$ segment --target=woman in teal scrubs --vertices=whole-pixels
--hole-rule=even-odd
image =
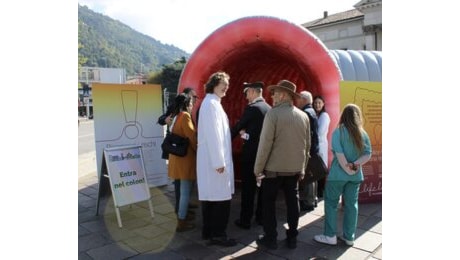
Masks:
[[[354,104],[348,104],[343,109],[338,127],[334,131],[332,137],[332,145],[333,159],[329,174],[326,181],[324,201],[325,201],[325,222],[323,234],[314,236],[314,240],[321,243],[332,245],[337,245],[337,239],[336,232],[337,226],[337,209],[340,197],[341,195],[344,202],[343,227],[343,236],[338,237],[348,245],[352,247],[355,236],[358,214],[358,197],[360,185],[364,178],[362,170],[362,165],[371,159],[372,150],[368,134],[364,130],[362,124],[362,114],[360,108]]]

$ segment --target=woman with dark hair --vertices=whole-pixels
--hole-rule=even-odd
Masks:
[[[175,105],[171,115],[173,119],[170,128],[171,132],[180,136],[189,138],[190,142],[186,155],[182,157],[171,154],[169,154],[168,176],[172,179],[176,180],[180,182],[180,192],[178,193],[180,197],[175,201],[179,201],[177,214],[178,220],[176,232],[182,232],[192,229],[196,226],[188,220],[187,215],[193,181],[196,179],[196,159],[197,141],[196,130],[191,116],[191,112],[193,108],[193,104],[192,99],[188,94],[182,93],[175,98]]]
[[[324,198],[325,218],[324,230],[323,234],[314,236],[314,240],[321,243],[332,245],[337,245],[336,229],[337,221],[337,209],[340,197],[341,195],[344,202],[343,233],[339,238],[345,242],[348,246],[352,246],[354,242],[358,215],[358,198],[360,185],[364,179],[362,167],[371,158],[372,150],[369,136],[363,128],[362,121],[362,114],[360,108],[354,104],[349,104],[344,107],[341,115],[338,127],[334,131],[332,137],[332,145],[333,159],[328,177],[326,182]]]
[[[228,117],[221,104],[221,99],[225,97],[226,93],[229,88],[229,74],[220,71],[211,75],[205,85],[206,96],[201,104],[198,123],[197,175],[198,195],[202,205],[203,221],[202,237],[206,240],[210,240],[209,244],[225,246],[232,246],[236,245],[236,241],[227,237],[226,230],[229,218],[232,194],[234,194],[234,177],[232,153],[232,140]]]
[[[327,136],[330,123],[330,119],[329,115],[326,111],[325,102],[324,98],[319,95],[314,97],[313,102],[313,106],[317,116],[318,127],[317,130],[319,147],[319,151],[318,153],[321,158],[326,166],[328,165],[328,141]],[[325,184],[325,179],[327,178],[323,178],[318,181],[317,193],[318,197],[323,197],[323,193]]]

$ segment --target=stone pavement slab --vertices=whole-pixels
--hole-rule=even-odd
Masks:
[[[279,192],[277,201],[278,239],[279,249],[271,250],[256,247],[255,240],[263,232],[262,227],[254,223],[250,230],[242,230],[234,225],[233,221],[238,218],[240,203],[240,190],[237,188],[232,200],[228,231],[229,236],[237,239],[238,245],[230,248],[224,248],[217,246],[208,246],[206,242],[201,239],[201,208],[196,209],[196,228],[191,231],[180,233],[175,232],[176,220],[174,209],[174,189],[172,184],[161,187],[151,187],[153,209],[155,216],[151,218],[147,202],[142,202],[120,208],[123,228],[119,228],[116,219],[112,196],[102,198],[99,210],[99,216],[95,216],[98,183],[96,173],[82,175],[79,179],[78,203],[79,215],[78,226],[79,234],[78,259],[253,259],[308,259],[319,256],[329,259],[382,259],[382,214],[381,203],[360,204],[357,234],[357,238],[353,247],[349,247],[339,240],[338,245],[334,246],[323,245],[312,240],[313,236],[322,232],[324,212],[322,200],[314,211],[308,213],[302,212],[299,221],[299,228],[298,245],[296,249],[288,249],[284,243],[285,233],[286,208],[284,202],[283,194]],[[196,200],[196,188],[192,199]],[[338,216],[343,215],[340,208]],[[341,221],[339,217],[338,222],[340,228]]]

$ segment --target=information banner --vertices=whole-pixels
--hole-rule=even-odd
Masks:
[[[353,103],[357,105],[361,108],[363,115],[363,126],[369,136],[373,151],[372,156],[369,162],[363,165],[364,182],[361,185],[359,193],[359,202],[378,202],[382,200],[382,82],[362,82],[340,81],[340,110],[342,111],[345,105],[349,103]]]
[[[165,128],[157,123],[157,119],[162,113],[162,95],[161,86],[149,84],[144,85],[122,84],[109,84],[93,83],[92,88],[95,136],[97,168],[99,178],[101,174],[102,155],[105,148],[117,146],[136,145],[141,145],[146,171],[147,182],[150,187],[157,186],[166,185],[168,181],[166,161],[161,158],[161,144],[164,138],[165,132]]]
[[[104,149],[105,160],[106,164],[115,206],[118,207],[142,201],[150,200],[150,193],[146,178],[144,164],[142,155],[141,146],[126,146],[124,147],[116,147]]]

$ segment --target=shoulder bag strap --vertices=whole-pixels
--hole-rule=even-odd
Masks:
[[[183,113],[182,112],[178,112],[180,113],[178,114],[174,117],[169,129],[170,129],[171,134],[172,132],[172,130],[175,124],[178,117],[181,117],[179,116]]]

